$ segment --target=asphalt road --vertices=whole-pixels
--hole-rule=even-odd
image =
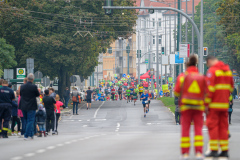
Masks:
[[[155,100],[151,102],[150,111],[145,119],[143,116],[143,109],[140,101],[137,102],[136,107],[131,103],[126,103],[126,101],[106,102],[93,102],[91,110],[86,110],[86,105],[83,105],[79,111],[79,115],[71,115],[71,114],[63,116],[59,126],[59,135],[37,138],[31,141],[24,141],[23,139],[16,136],[12,136],[7,139],[0,139],[0,160],[73,160],[77,159],[86,160],[178,160],[180,157],[180,126],[175,125],[173,114],[159,101]],[[233,119],[230,129],[232,136],[230,140],[230,152],[231,160],[239,160],[240,155],[238,146],[240,143],[240,108],[239,110],[240,101],[236,101],[234,105]],[[203,130],[205,138],[205,142],[208,140],[207,131],[205,127]],[[207,143],[205,143],[205,150],[206,150]],[[193,154],[191,154],[193,160]]]

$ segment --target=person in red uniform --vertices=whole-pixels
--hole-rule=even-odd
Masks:
[[[157,83],[155,82],[154,84],[156,90],[157,86],[156,88]]]
[[[234,85],[232,73],[228,65],[220,61],[216,58],[212,56],[208,56],[206,59],[207,65],[209,69],[206,76],[209,92],[206,102],[209,104],[206,111],[207,115],[207,119],[206,123],[208,128],[210,140],[209,143],[211,152],[205,157],[221,157],[228,158],[228,119],[229,97],[230,93],[234,90]],[[220,154],[218,154],[219,144],[222,151]]]
[[[179,101],[181,116],[181,131],[182,135],[181,140],[181,144],[182,160],[189,160],[190,138],[190,133],[189,135],[191,123],[193,120],[194,124],[195,133],[194,142],[196,157],[197,160],[203,160],[203,138],[202,134],[203,120],[203,113],[205,108],[204,105],[204,99],[207,93],[207,87],[205,78],[203,75],[199,74],[198,70],[196,66],[197,62],[197,58],[195,55],[191,55],[187,64],[186,65],[187,69],[185,73],[180,74],[177,78],[176,85],[174,91],[175,96],[179,97]]]

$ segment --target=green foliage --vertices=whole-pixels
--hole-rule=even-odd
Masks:
[[[204,7],[203,5],[204,13],[204,42],[203,46],[208,48],[209,52],[207,52],[211,55],[215,55],[218,56],[223,54],[225,52],[224,47],[225,44],[224,39],[224,31],[222,27],[216,23],[220,20],[220,18],[216,13],[217,8],[218,8],[217,4],[220,0],[204,0]],[[196,7],[196,12],[194,16],[194,21],[200,30],[200,13],[201,3],[199,3]],[[192,42],[192,34],[191,29],[192,31],[192,26],[190,22],[188,22],[188,42]],[[195,33],[194,44],[195,53],[198,53],[198,43],[196,34]],[[183,26],[182,32],[182,36],[183,42],[185,39],[185,23]]]
[[[161,100],[164,105],[165,106],[169,108],[171,112],[175,113],[173,112],[175,112],[175,107],[176,107],[174,103],[174,98],[166,97],[160,97],[162,98],[158,98],[158,100]]]
[[[17,65],[17,62],[13,59],[15,59],[15,48],[11,45],[7,44],[5,39],[1,38],[0,39],[0,78],[3,74],[3,70],[4,68],[7,69],[11,68]]]
[[[220,17],[219,24],[223,26],[224,32],[225,41],[228,47],[227,54],[226,56],[229,57],[229,61],[232,68],[237,70],[238,74],[240,74],[240,70],[238,69],[240,66],[240,33],[239,29],[240,23],[239,19],[240,15],[240,2],[237,0],[223,0],[218,3],[218,6],[217,13]]]
[[[133,28],[135,25],[137,17],[134,10],[116,10],[112,16],[105,15],[105,12],[102,8],[104,1],[100,1],[86,0],[66,2],[63,0],[52,1],[48,0],[16,0],[6,4],[0,3],[0,36],[4,37],[11,44],[15,46],[16,50],[16,56],[18,61],[19,67],[25,66],[26,58],[30,57],[35,59],[35,70],[39,70],[52,78],[57,76],[59,79],[60,91],[61,96],[64,87],[69,84],[69,77],[73,74],[77,74],[86,79],[90,75],[91,75],[98,63],[98,55],[104,50],[109,47],[113,40],[119,37],[129,37],[133,32]],[[134,1],[132,0],[118,0],[114,1],[115,5],[123,5],[134,6]]]

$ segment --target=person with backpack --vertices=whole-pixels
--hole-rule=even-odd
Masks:
[[[182,122],[181,123],[181,146],[182,160],[189,160],[189,155],[191,142],[190,137],[190,133],[191,122],[194,122],[195,133],[194,140],[195,152],[195,156],[197,160],[203,160],[203,137],[202,133],[203,121],[203,113],[205,109],[204,104],[205,97],[208,91],[206,80],[204,76],[199,73],[197,67],[196,68],[197,62],[197,58],[195,55],[191,55],[188,62],[186,64],[186,68],[187,68],[185,73],[181,73],[177,78],[176,86],[174,90],[175,96],[179,97],[179,102]]]

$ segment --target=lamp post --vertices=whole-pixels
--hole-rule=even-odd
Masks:
[[[129,58],[130,48],[129,43],[127,47],[126,46],[126,51],[128,55],[128,76],[129,74]]]

